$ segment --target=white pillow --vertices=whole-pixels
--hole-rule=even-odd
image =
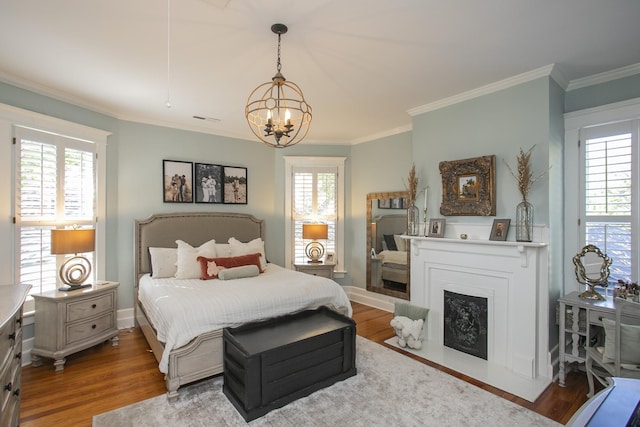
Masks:
[[[227,243],[217,243],[215,244],[217,257],[231,257],[231,249],[229,244]]]
[[[267,266],[266,258],[264,248],[264,242],[261,238],[257,238],[247,243],[240,242],[236,238],[232,237],[228,241],[231,251],[231,256],[237,256],[250,254],[254,253],[258,253],[261,255],[260,260],[261,264],[261,268],[264,272]]]
[[[406,251],[406,240],[401,237],[399,236],[401,235],[394,235],[394,239],[398,251]]]
[[[177,248],[170,248],[148,247],[151,265],[152,278],[161,278],[174,277],[177,270],[176,262],[177,262]]]
[[[199,261],[197,261],[197,257],[201,256],[209,258],[216,258],[216,253],[215,240],[211,240],[196,248],[181,240],[177,240],[176,242],[178,246],[177,253],[177,270],[175,276],[178,279],[199,279],[201,275],[201,269]]]
[[[633,325],[621,324],[620,337],[621,343],[620,347],[621,363],[637,365],[640,365],[640,326]],[[615,334],[616,322],[606,318],[602,320],[605,331],[605,348],[603,358],[603,363],[615,363],[615,351],[616,345]]]

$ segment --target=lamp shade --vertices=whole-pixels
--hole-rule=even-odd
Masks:
[[[328,239],[328,224],[303,224],[302,234],[304,239],[316,240],[321,239]]]
[[[95,229],[51,229],[51,254],[72,254],[91,252],[95,251]]]

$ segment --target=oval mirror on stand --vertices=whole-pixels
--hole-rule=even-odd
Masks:
[[[612,260],[596,246],[591,244],[585,246],[573,259],[575,270],[576,278],[579,283],[585,284],[588,288],[578,296],[584,299],[591,299],[606,300],[603,296],[594,289],[595,286],[607,287]]]

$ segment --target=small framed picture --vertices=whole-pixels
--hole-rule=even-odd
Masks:
[[[498,241],[505,241],[506,239],[510,224],[511,219],[494,219],[492,228],[489,240]]]
[[[213,164],[195,163],[194,169],[195,171],[195,203],[223,203],[223,196],[222,192],[223,184],[223,166]]]
[[[428,233],[428,237],[435,237],[440,238],[444,237],[445,223],[445,218],[436,218],[434,219],[430,219],[429,224]]]
[[[224,198],[223,200],[225,204],[247,204],[247,168],[241,167],[224,166]]]
[[[335,253],[330,251],[327,251],[325,255],[325,259],[324,262],[327,263],[332,264],[330,263],[335,263]]]
[[[169,160],[163,160],[163,201],[169,203],[193,203],[193,163],[189,162]]]

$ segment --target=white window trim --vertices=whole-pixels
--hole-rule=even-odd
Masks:
[[[581,215],[580,210],[584,203],[584,196],[581,192],[582,185],[580,181],[581,167],[584,163],[584,157],[578,145],[581,129],[623,121],[640,119],[640,98],[634,99],[606,105],[565,114],[564,165],[564,261],[564,294],[581,290],[580,286],[576,279],[571,260],[582,246],[583,237],[581,233],[582,227],[577,224]],[[632,211],[637,213],[640,203],[640,193],[636,182],[633,188],[634,194],[639,196],[634,198]],[[640,229],[637,221],[638,215],[634,214],[632,221],[632,226],[636,230]],[[637,148],[634,152],[634,165],[638,165],[637,158]],[[633,253],[631,258],[637,262],[639,254]]]
[[[13,140],[14,126],[20,126],[90,141],[96,144],[96,153],[98,157],[96,163],[97,188],[96,213],[97,217],[96,232],[96,245],[97,249],[96,268],[96,278],[103,280],[106,275],[106,152],[107,140],[111,133],[106,131],[86,126],[0,103],[0,138],[8,143],[0,144],[0,159],[11,159],[11,167],[7,166],[10,176],[6,182],[14,182],[16,166],[14,153],[15,145],[9,142]],[[1,283],[10,283],[15,282],[18,261],[15,257],[14,247],[15,243],[15,233],[11,221],[7,221],[7,233],[2,235],[12,236],[9,240],[1,244],[0,255],[7,255],[6,259],[12,259],[10,272],[5,271],[2,275]],[[14,213],[15,188],[12,183],[11,191],[2,197],[2,218],[13,218]],[[30,311],[28,305],[25,305],[25,312]],[[0,230],[4,230],[4,224],[1,224]]]
[[[338,273],[345,273],[344,254],[344,228],[345,216],[344,212],[345,182],[344,172],[346,157],[313,157],[291,156],[284,156],[285,168],[285,265],[289,268],[293,268],[293,249],[291,243],[293,239],[292,232],[293,228],[292,223],[292,214],[291,210],[292,202],[292,193],[291,191],[293,172],[294,167],[332,167],[337,168],[338,178],[337,184],[338,188],[337,213],[337,221],[336,226],[337,238],[335,243],[338,255]]]

